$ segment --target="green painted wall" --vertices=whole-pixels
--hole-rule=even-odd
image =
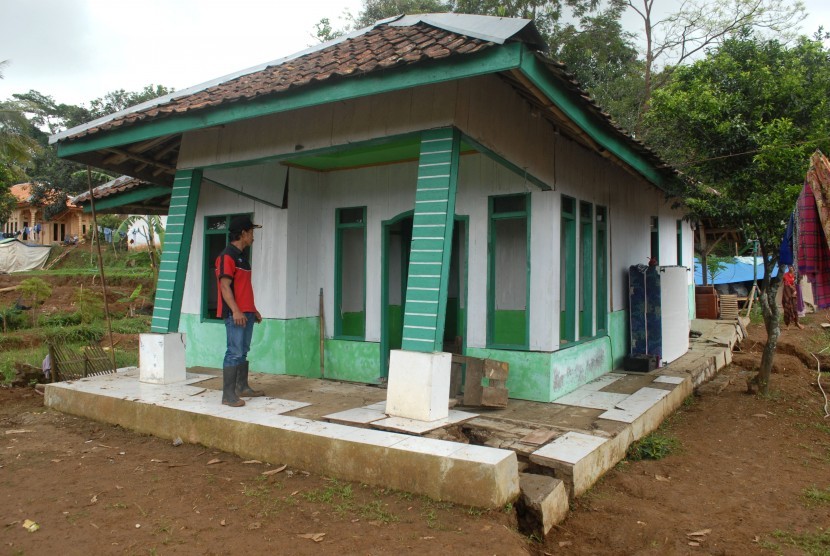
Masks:
[[[552,372],[550,396],[550,402],[570,392],[592,380],[612,370],[611,343],[609,336],[605,336],[567,347],[552,354]]]
[[[612,370],[611,345],[610,337],[603,337],[575,345],[555,352],[536,352],[475,348],[467,348],[467,355],[509,362],[510,371],[507,383],[510,398],[549,402],[572,391],[599,376]]]
[[[362,312],[347,312],[343,313],[342,318],[341,330],[343,336],[363,337],[365,329],[365,313],[361,311]]]
[[[608,313],[608,331],[611,343],[612,369],[621,369],[624,363],[624,359],[630,350],[629,343],[630,336],[629,331],[629,318],[627,309],[619,311]]]
[[[496,310],[494,314],[493,331],[494,335],[493,340],[493,344],[523,346],[527,344],[527,339],[525,334],[527,325],[526,318],[526,312],[522,310]]]
[[[278,374],[288,374],[313,377],[319,377],[319,322],[317,317],[309,317],[289,320],[267,319],[255,326],[248,358],[251,370],[255,372]],[[178,330],[186,334],[186,366],[202,366],[216,368],[222,367],[226,344],[225,325],[220,321],[202,321],[198,315],[182,313]]]
[[[380,343],[371,342],[328,339],[325,342],[325,378],[372,383],[376,382],[380,375]]]
[[[509,391],[509,397],[513,398],[545,402],[550,401],[551,377],[551,353],[546,352],[513,351],[493,349],[467,347],[467,356],[493,359],[507,362],[510,366],[507,387]]]

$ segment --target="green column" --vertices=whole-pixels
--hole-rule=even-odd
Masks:
[[[178,330],[185,280],[202,177],[202,170],[181,170],[176,173],[168,214],[163,251],[160,264],[153,315],[151,325],[151,331],[158,333],[178,332]]]
[[[460,147],[460,134],[453,127],[426,131],[422,134],[410,256],[403,323],[402,349],[425,352],[441,351],[443,347],[443,337],[448,288]]]

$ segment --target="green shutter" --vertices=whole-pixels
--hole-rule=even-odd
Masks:
[[[200,170],[181,170],[176,173],[171,198],[165,235],[165,240],[159,270],[159,275],[151,327],[152,332],[160,333],[177,332],[178,328],[188,261],[201,183],[202,174]]]
[[[449,277],[460,143],[460,134],[453,128],[424,131],[421,143],[408,277],[406,290],[402,346],[405,350],[429,352],[442,350]]]

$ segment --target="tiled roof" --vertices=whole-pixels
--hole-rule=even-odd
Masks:
[[[31,200],[33,183],[23,183],[14,185],[10,188],[10,192],[17,200],[19,204],[29,204]],[[71,203],[68,197],[66,203],[67,208],[75,208],[75,206]]]
[[[121,176],[94,188],[93,192],[95,199],[99,199],[134,189],[146,185],[152,186],[153,184],[128,176]],[[80,204],[89,201],[90,196],[88,190],[72,198],[71,201],[76,204]]]
[[[491,42],[433,27],[424,23],[404,27],[387,25],[378,26],[365,33],[295,59],[235,78],[204,89],[194,94],[173,98],[168,102],[106,120],[99,125],[83,129],[68,137],[77,138],[141,122],[160,119],[167,116],[201,110],[242,101],[248,101],[288,90],[347,77],[357,76],[421,62],[474,53],[493,45]]]

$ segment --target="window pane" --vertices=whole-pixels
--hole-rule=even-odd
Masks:
[[[495,197],[493,199],[493,213],[501,213],[524,212],[526,207],[526,195],[511,195],[513,196]]]
[[[206,221],[206,226],[207,230],[225,230],[227,227],[227,216],[214,216],[212,217],[208,217]]]
[[[341,334],[348,336],[364,336],[364,307],[365,275],[364,230],[360,228],[348,228],[340,231],[341,266],[340,287],[340,304]]]
[[[525,345],[527,341],[526,311],[527,293],[527,220],[524,218],[493,220],[495,238],[494,269],[494,305],[493,342],[497,344],[516,345]]]
[[[362,223],[363,221],[364,210],[363,207],[359,207],[355,208],[348,208],[339,210],[339,224],[353,224]]]
[[[205,236],[206,244],[205,277],[205,298],[206,304],[204,318],[216,318],[218,299],[217,281],[215,270],[215,261],[226,245],[226,234],[209,234]]]
[[[569,197],[563,196],[562,199],[562,212],[568,214],[573,215],[575,210],[575,203],[574,199]]]

